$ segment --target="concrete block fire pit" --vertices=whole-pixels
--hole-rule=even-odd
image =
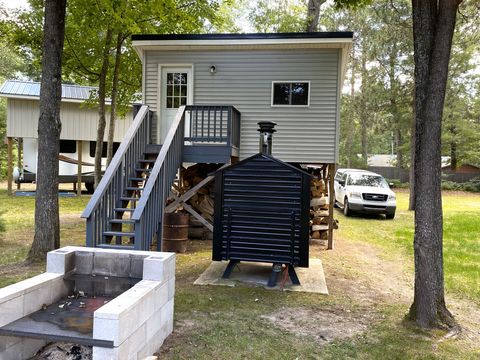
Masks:
[[[159,349],[165,339],[173,331],[173,312],[175,284],[175,254],[169,253],[75,247],[65,247],[49,253],[47,259],[47,272],[4,288],[0,289],[0,359],[4,360],[25,359],[31,357],[48,342],[61,341],[93,346],[93,360],[126,359],[141,359],[152,354]]]

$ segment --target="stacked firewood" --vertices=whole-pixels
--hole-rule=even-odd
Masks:
[[[310,214],[310,237],[313,239],[318,239],[327,240],[328,236],[329,220],[329,204],[327,196],[328,191],[326,185],[326,181],[320,176],[314,176],[311,181],[311,191]],[[338,228],[337,222],[335,219],[333,223],[335,229]]]
[[[200,188],[190,199],[187,203],[205,219],[211,223],[213,223],[214,208],[214,181],[212,181]],[[178,189],[179,195],[183,194],[202,181],[211,173],[215,171],[219,166],[215,164],[197,164],[186,168],[182,168],[182,180]],[[210,231],[204,227],[201,223],[192,216],[190,218],[190,223],[189,238],[211,239],[212,235]]]

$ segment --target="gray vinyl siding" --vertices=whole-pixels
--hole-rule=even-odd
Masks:
[[[337,128],[336,124],[339,83],[339,49],[271,50],[258,50],[229,50],[221,51],[213,50],[191,51],[147,51],[145,69],[145,101],[155,112],[159,103],[158,94],[159,64],[192,64],[194,71],[194,104],[221,104],[234,105],[242,112],[240,158],[245,158],[258,152],[258,141],[257,122],[262,121],[273,121],[277,123],[277,132],[274,136],[273,155],[284,161],[307,163],[335,163]],[[310,81],[310,107],[271,107],[272,81]],[[215,65],[218,70],[215,74],[209,73],[210,65]],[[157,129],[155,124],[153,131],[156,135]]]

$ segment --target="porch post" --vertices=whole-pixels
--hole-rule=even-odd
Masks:
[[[81,196],[82,184],[82,166],[83,148],[82,150],[83,141],[81,140],[77,140],[77,154],[78,152],[77,161],[77,184],[76,188],[77,192],[77,196]]]
[[[12,195],[13,171],[13,138],[11,137],[7,137],[7,183],[8,195]]]
[[[328,229],[328,242],[327,249],[331,250],[334,248],[333,241],[333,232],[334,218],[333,220],[334,212],[334,203],[335,201],[334,184],[335,164],[333,163],[328,165],[328,181],[329,189],[328,187],[329,201],[329,206]]]

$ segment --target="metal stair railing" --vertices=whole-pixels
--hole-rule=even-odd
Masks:
[[[135,171],[136,162],[140,159],[150,139],[151,120],[148,106],[143,105],[138,112],[123,141],[112,159],[95,191],[81,216],[82,218],[86,218],[86,245],[90,247],[95,247],[103,245],[108,248],[110,245],[104,242],[103,233],[107,228],[109,219],[114,218],[114,209],[128,182],[128,176]]]
[[[131,218],[134,222],[135,236],[135,249],[149,250],[155,234],[157,235],[157,250],[161,252],[163,231],[163,219],[165,204],[182,161],[184,142],[185,118],[185,106],[181,106],[178,111],[166,137],[149,177],[146,183],[141,197]]]

